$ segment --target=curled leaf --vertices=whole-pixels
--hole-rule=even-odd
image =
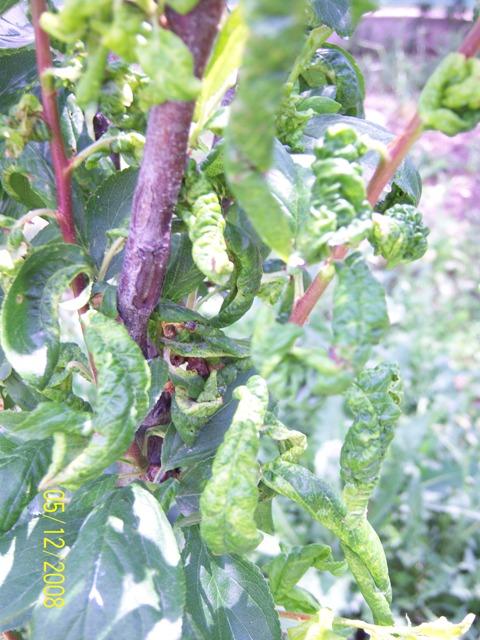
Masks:
[[[277,493],[293,500],[308,512],[312,517],[334,533],[340,540],[348,563],[360,589],[374,616],[375,621],[379,624],[392,624],[392,615],[390,610],[391,594],[391,587],[385,555],[382,545],[376,533],[366,519],[351,519],[345,506],[332,489],[304,467],[281,460],[277,460],[264,466],[262,479],[265,484]]]
[[[343,497],[350,514],[357,516],[365,516],[369,499],[378,481],[381,466],[394,433],[394,428],[400,416],[400,404],[402,397],[402,385],[397,367],[393,365],[381,365],[371,369],[365,369],[358,377],[349,390],[347,397],[347,404],[354,417],[354,421],[347,434],[343,445],[340,459],[342,479],[344,483]]]
[[[262,272],[262,259],[258,248],[250,237],[238,228],[229,224],[225,231],[225,236],[229,253],[234,263],[234,270],[232,276],[230,292],[224,301],[218,315],[210,321],[213,326],[223,327],[232,324],[241,318],[250,308],[260,287]]]
[[[199,270],[210,280],[218,285],[226,284],[234,268],[228,254],[224,234],[226,224],[218,196],[206,177],[195,175],[191,177],[187,176],[187,186],[185,198],[190,207],[180,207],[178,212],[187,225],[192,246],[192,257]]]
[[[383,215],[374,213],[372,217],[372,228],[369,238],[371,243],[375,250],[375,254],[381,254],[387,261],[387,266],[392,267],[402,263],[411,262],[420,258],[424,255],[428,247],[427,238],[429,230],[423,223],[422,215],[417,208],[411,205],[400,204],[390,208]]]
[[[79,246],[70,244],[55,243],[46,245],[32,252],[23,263],[5,297],[2,309],[2,346],[7,358],[15,370],[28,382],[41,388],[46,385],[54,370],[60,354],[60,330],[58,322],[58,305],[65,290],[78,273],[92,273],[92,265]]]
[[[88,480],[93,479],[124,454],[134,436],[136,429],[147,412],[149,404],[148,390],[150,385],[150,374],[148,366],[138,346],[130,337],[126,329],[114,320],[100,314],[90,312],[85,332],[86,344],[95,364],[97,372],[97,387],[92,428],[95,433],[86,446],[65,466],[44,480],[43,486],[61,485],[69,489],[75,489]]]
[[[244,553],[257,547],[262,537],[257,529],[254,517],[258,501],[258,491],[257,486],[259,469],[257,459],[259,444],[258,430],[263,424],[268,402],[268,393],[265,381],[258,376],[252,376],[245,385],[237,388],[234,393],[239,402],[231,424],[216,454],[212,467],[212,476],[205,488],[200,499],[201,523],[201,535],[212,552],[217,554],[228,553]]]
[[[448,55],[441,63],[429,79],[422,92],[419,103],[419,112],[424,128],[438,130],[450,136],[473,129],[480,120],[480,60],[476,58],[468,58],[460,53],[456,52]]]

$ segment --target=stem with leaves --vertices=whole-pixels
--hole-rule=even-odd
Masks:
[[[147,354],[147,326],[148,320],[161,295],[170,251],[171,224],[173,211],[178,197],[186,165],[189,133],[195,102],[176,102],[168,101],[151,109],[148,120],[145,149],[133,201],[132,216],[118,291],[118,310],[130,334]],[[199,4],[189,13],[183,16],[171,10],[166,11],[169,28],[185,42],[193,54],[196,74],[199,78],[204,70],[225,4],[224,0],[200,0]]]
[[[370,181],[367,191],[367,197],[372,207],[376,205],[384,189],[393,177],[398,168],[404,160],[412,147],[422,134],[422,122],[417,111],[404,129],[388,146],[386,158],[381,159]],[[343,260],[348,252],[348,247],[340,246],[334,250],[303,296],[295,304],[290,317],[290,322],[304,326],[316,304],[327,288],[334,276],[334,271],[330,268],[334,261]],[[480,50],[480,17],[462,43],[458,51],[468,57],[474,57]]]

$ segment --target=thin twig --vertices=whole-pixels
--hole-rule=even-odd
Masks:
[[[58,204],[57,218],[64,240],[70,243],[76,243],[76,236],[73,215],[71,182],[67,171],[68,163],[61,131],[56,92],[54,88],[52,79],[45,75],[46,70],[53,66],[49,38],[45,31],[40,27],[40,17],[47,9],[46,0],[31,0],[31,10],[35,36],[35,46],[37,65],[40,78],[42,102],[45,120],[51,132],[51,138],[50,145],[56,185]]]
[[[186,164],[189,132],[194,110],[194,102],[169,102],[151,108],[148,120],[145,149],[133,201],[132,215],[118,291],[118,306],[120,314],[130,334],[147,355],[147,326],[148,320],[160,297],[169,257],[172,215],[178,196]],[[199,78],[203,73],[225,4],[224,0],[200,0],[199,4],[189,13],[182,16],[171,10],[166,11],[168,24],[172,31],[179,35],[191,50],[195,61],[195,73]]]
[[[376,205],[384,189],[393,177],[397,169],[405,159],[412,146],[422,134],[422,124],[418,112],[416,112],[403,131],[388,145],[386,158],[381,159],[370,181],[367,191],[367,197],[372,207]],[[325,267],[335,260],[343,260],[348,253],[348,246],[336,247],[335,254],[328,259],[303,296],[295,304],[290,317],[290,322],[303,326],[308,319],[311,312],[333,278],[330,274],[326,277]],[[474,57],[480,50],[480,17],[457,50],[468,57]]]
[[[278,612],[279,616],[285,618],[300,621],[307,621],[311,619],[312,617],[311,615],[297,612],[285,611],[279,610]]]
[[[57,102],[57,97],[52,78],[45,72],[53,66],[49,38],[46,32],[40,27],[40,17],[47,9],[46,0],[31,0],[31,11],[35,37],[35,47],[37,66],[39,75],[44,119],[51,133],[50,146],[52,161],[55,177],[57,204],[57,219],[64,242],[71,243],[76,243],[76,234],[74,221],[71,178],[68,171],[69,162],[66,155]],[[76,298],[85,287],[85,278],[79,274],[72,283],[72,289]]]

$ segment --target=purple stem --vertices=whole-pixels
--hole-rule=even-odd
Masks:
[[[149,114],[144,155],[134,196],[130,228],[118,290],[118,307],[120,315],[132,337],[147,355],[147,322],[161,295],[170,251],[171,221],[186,166],[189,133],[195,103],[170,101],[152,108]],[[204,70],[225,4],[224,0],[200,0],[199,4],[188,15],[182,16],[171,10],[167,10],[166,15],[171,30],[182,38],[192,52],[195,62],[195,73],[199,78]]]

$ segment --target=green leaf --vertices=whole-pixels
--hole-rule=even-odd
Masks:
[[[18,100],[24,91],[26,86],[37,78],[37,73],[35,55],[34,49],[8,49],[2,48],[0,51],[0,63],[2,70],[0,77],[0,112],[6,113]]]
[[[390,443],[394,435],[394,429],[401,413],[400,406],[403,394],[398,368],[393,365],[381,365],[371,369],[364,369],[347,393],[347,404],[354,417],[354,421],[346,435],[340,458],[342,480],[345,484],[343,492],[344,501],[351,515],[366,515],[369,498],[378,482],[381,467]]]
[[[25,259],[5,297],[2,309],[1,325],[2,346],[9,361],[15,370],[28,382],[40,388],[45,386],[53,372],[60,353],[60,331],[58,321],[58,305],[65,290],[73,279],[80,273],[91,274],[92,267],[80,247],[70,244],[57,243],[44,246],[35,250]]]
[[[155,27],[148,38],[144,38],[137,44],[136,51],[138,61],[143,70],[150,80],[149,84],[142,90],[141,97],[146,106],[151,106],[162,103],[168,100],[177,101],[191,101],[197,97],[201,88],[201,82],[194,74],[194,60],[191,52],[181,38],[169,30]]]
[[[334,295],[333,327],[334,337],[334,344],[340,357],[344,358],[356,366],[361,365],[366,361],[372,346],[378,343],[388,328],[389,323],[384,290],[371,274],[360,253],[354,253],[346,259],[343,264],[337,265],[338,281]]]
[[[92,424],[92,431],[102,437],[93,436],[85,449],[62,469],[44,479],[43,486],[53,486],[60,485],[70,489],[78,488],[82,483],[97,476],[125,453],[134,436],[136,429],[147,412],[149,404],[150,371],[139,347],[130,337],[125,327],[114,320],[99,313],[91,312],[83,316],[86,325],[85,336],[86,345],[95,365],[97,373],[97,385]]]
[[[278,617],[268,585],[255,565],[241,557],[225,555],[218,557],[212,555],[202,541],[196,527],[190,527],[186,532],[186,545],[182,555],[184,560],[187,590],[186,617],[194,632],[193,638],[199,640],[281,640],[281,632]]]
[[[162,295],[166,299],[178,302],[200,286],[205,278],[194,263],[192,256],[192,244],[186,233],[172,235],[170,256],[164,283]]]
[[[330,546],[318,543],[314,543],[304,546],[296,546],[282,552],[272,560],[263,565],[262,569],[268,576],[270,587],[276,604],[283,606],[287,610],[314,613],[318,610],[320,605],[313,596],[304,590],[296,586],[308,569],[314,568],[320,571],[329,571],[335,575],[341,574],[346,567],[345,562],[335,561]]]
[[[184,443],[174,428],[169,429],[165,437],[162,449],[162,468],[166,471],[180,467],[184,467],[211,458],[223,440],[225,434],[231,423],[239,401],[233,397],[233,392],[236,387],[245,383],[252,374],[252,369],[240,373],[233,383],[228,386],[223,398],[224,403],[222,407],[209,421],[200,432],[194,444],[190,447]]]
[[[218,35],[207,66],[202,83],[202,89],[196,103],[194,118],[197,129],[201,131],[220,103],[227,90],[235,84],[235,73],[240,65],[248,32],[239,7],[236,7],[229,15]]]
[[[98,190],[94,192],[87,202],[85,214],[86,218],[86,235],[90,254],[98,269],[101,265],[108,241],[106,233],[111,229],[118,228],[128,228],[134,191],[139,173],[136,169],[128,169],[123,171],[116,173],[105,180]],[[112,258],[105,280],[109,279],[118,273],[122,265],[123,251]]]
[[[67,558],[68,565],[64,607],[48,609],[40,605],[35,609],[32,621],[32,640],[41,640],[48,625],[50,640],[75,640],[88,637],[100,637],[104,640],[117,640],[121,637],[167,637],[172,640],[180,640],[185,592],[184,576],[177,544],[171,527],[157,500],[141,486],[135,484],[115,491],[87,517]]]
[[[199,0],[167,0],[167,4],[173,9],[177,12],[181,14],[185,14],[189,12],[197,5]]]
[[[192,257],[199,270],[211,281],[219,285],[226,285],[233,270],[233,266],[228,254],[224,234],[226,225],[219,197],[208,179],[202,174],[197,173],[194,167],[187,172],[184,194],[185,203],[177,209],[177,213],[184,221],[187,226],[190,239],[192,243]]]
[[[59,431],[76,435],[90,435],[92,431],[91,414],[73,409],[64,403],[56,402],[42,402],[34,410],[26,412],[6,411],[0,412],[0,426],[17,439],[24,441],[47,438]]]
[[[183,342],[176,340],[163,339],[162,342],[173,353],[186,357],[214,358],[221,357],[248,358],[250,350],[248,342],[244,340],[235,340],[224,335],[204,335],[199,341]]]
[[[20,444],[0,434],[0,485],[2,489],[0,496],[0,533],[7,531],[14,525],[23,510],[27,506],[37,493],[37,487],[48,467],[50,461],[51,441],[35,441],[28,443]]]
[[[349,0],[309,0],[310,9],[313,13],[316,23],[326,25],[332,28],[341,36],[345,36],[351,34],[351,26],[349,12]]]
[[[25,147],[21,155],[17,158],[4,158],[0,160],[1,181],[6,192],[13,198],[30,209],[39,208],[56,209],[56,189],[53,169],[48,158],[48,146],[43,143],[30,142]]]
[[[0,600],[2,604],[0,608],[0,632],[21,627],[30,617],[32,607],[39,598],[43,585],[43,560],[41,552],[43,542],[45,526],[42,518],[36,518],[26,523],[18,525],[6,534],[0,537]]]
[[[202,460],[183,470],[178,478],[178,488],[176,496],[176,503],[183,516],[188,516],[199,512],[199,500],[202,492],[207,482],[211,475],[211,466],[214,458],[209,458],[205,460]]]
[[[372,217],[372,228],[369,239],[375,251],[375,255],[381,254],[387,261],[387,266],[391,268],[401,263],[407,263],[421,258],[427,250],[428,246],[427,237],[430,231],[423,223],[422,215],[415,206],[404,204],[398,204],[386,210],[383,215],[374,213]]]
[[[257,547],[262,538],[257,529],[254,516],[258,501],[258,491],[257,486],[259,469],[257,458],[259,447],[259,437],[258,432],[263,423],[268,403],[268,392],[265,381],[259,376],[252,376],[245,386],[238,387],[234,393],[239,403],[223,442],[217,451],[212,467],[212,476],[205,488],[200,499],[201,523],[201,534],[211,551],[216,554],[229,553],[244,553]]]
[[[313,58],[302,70],[301,78],[307,86],[316,89],[320,88],[341,105],[341,113],[362,118],[364,114],[365,83],[363,75],[354,58],[345,50],[335,45],[328,44],[317,50]],[[332,95],[332,86],[335,94]]]
[[[220,408],[223,404],[222,397],[217,393],[217,397],[207,399],[202,401],[201,397],[196,401],[189,398],[187,391],[178,385],[172,398],[171,417],[172,421],[178,433],[186,444],[191,445],[194,443],[199,431]],[[212,372],[209,379],[213,376],[215,372]]]
[[[350,518],[346,507],[332,489],[304,467],[283,461],[275,461],[264,466],[263,480],[265,484],[276,492],[294,501],[307,511],[311,517],[333,532],[340,540],[348,563],[361,592],[371,609],[377,624],[392,624],[392,617],[390,609],[391,589],[386,559],[382,545],[376,533],[366,519]]]
[[[251,307],[260,286],[262,274],[262,259],[259,249],[251,237],[238,227],[228,223],[225,232],[225,236],[229,253],[233,261],[234,269],[230,284],[230,291],[225,299],[217,316],[209,322],[214,326],[223,327],[232,324],[241,318]]]
[[[323,115],[312,118],[306,127],[304,144],[307,150],[313,150],[317,140],[322,138],[329,127],[336,124],[344,124],[354,129],[361,135],[365,135],[386,145],[393,139],[394,135],[378,125],[361,119],[347,116],[331,115]],[[411,160],[407,158],[400,166],[393,178],[392,185],[398,187],[408,198],[410,204],[417,205],[421,195],[421,182],[420,177]],[[372,152],[359,160],[365,165],[366,179],[375,169],[378,162],[378,155]]]
[[[422,92],[419,102],[419,113],[423,126],[427,129],[439,130],[449,136],[453,136],[461,132],[472,130],[480,121],[480,87],[479,83],[480,71],[480,60],[474,57],[468,58],[463,54],[456,52],[448,55],[440,64],[429,79]]]
[[[258,311],[252,338],[252,359],[254,364],[259,371],[261,375],[268,378],[279,366],[290,353],[296,341],[303,335],[304,331],[302,327],[292,323],[286,323],[282,324],[276,321],[276,316],[275,311],[270,307],[264,306]]]
[[[249,31],[241,71],[241,79],[231,111],[230,119],[226,134],[226,151],[225,164],[227,177],[231,188],[239,203],[245,210],[259,236],[269,246],[283,259],[287,259],[292,250],[293,230],[292,221],[278,205],[269,190],[262,173],[271,167],[275,132],[275,116],[283,97],[283,85],[293,64],[303,45],[305,12],[306,4],[304,0],[289,4],[283,4],[270,0],[248,0],[244,4],[244,16]]]

